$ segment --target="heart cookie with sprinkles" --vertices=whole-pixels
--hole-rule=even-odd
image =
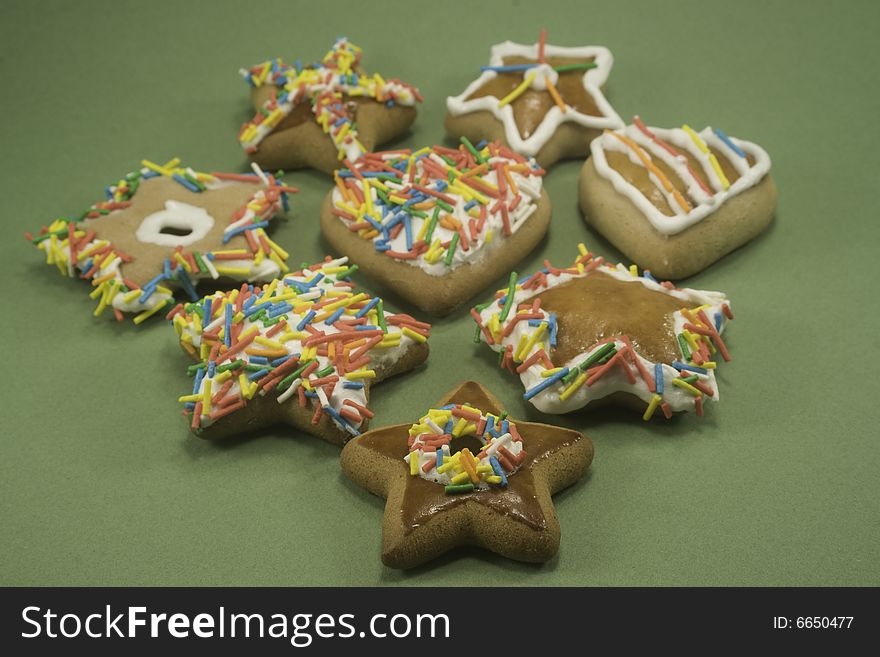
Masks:
[[[602,91],[613,64],[613,58],[609,50],[601,46],[563,47],[546,44],[546,32],[542,29],[538,43],[531,45],[517,44],[509,41],[493,46],[489,65],[481,67],[481,75],[459,95],[447,99],[446,131],[455,137],[465,136],[475,142],[483,139],[503,141],[519,154],[534,158],[545,169],[559,160],[589,155],[589,143],[606,129],[616,129],[623,126],[623,122],[607,101]]]
[[[641,277],[635,267],[611,266],[579,245],[580,255],[570,267],[558,269],[545,260],[545,268],[520,280],[512,273],[508,288],[498,291],[494,300],[471,310],[478,327],[475,342],[484,342],[499,354],[501,366],[519,375],[526,390],[523,397],[544,413],[567,413],[604,399],[634,402],[644,409],[643,419],[649,420],[658,408],[667,419],[677,412],[693,410],[702,416],[704,399],[718,401],[719,393],[714,370],[718,359],[730,360],[730,354],[721,335],[732,316],[729,300],[720,292],[676,288],[669,282],[658,283],[646,270]]]
[[[193,430],[200,437],[212,439],[283,423],[341,446],[365,428],[374,414],[367,408],[371,384],[418,366],[427,358],[430,326],[407,315],[385,312],[382,299],[354,291],[349,276],[354,270],[343,256],[306,267],[260,287],[244,284],[240,289],[215,293],[195,303],[177,305],[169,314],[183,349],[197,361],[188,371],[195,378],[191,393],[180,397]]]
[[[551,496],[580,479],[594,458],[591,439],[573,430],[542,424],[510,420],[499,401],[483,386],[471,380],[456,387],[414,424],[402,424],[372,430],[350,441],[342,451],[341,464],[349,478],[372,493],[387,498],[383,526],[382,562],[393,568],[413,568],[460,545],[475,545],[512,559],[531,562],[547,561],[557,553],[561,534]]]
[[[649,128],[636,116],[633,125],[606,133],[591,144],[592,156],[583,166],[579,188],[580,204],[586,224],[593,227],[632,260],[661,278],[683,278],[702,270],[758,235],[769,225],[775,212],[777,197],[776,185],[770,175],[770,158],[759,145],[727,136],[721,129],[707,128],[698,133],[686,125],[676,129]]]
[[[239,141],[249,156],[263,167],[289,169],[308,167],[331,173],[345,161],[354,162],[362,155],[406,132],[416,117],[415,103],[422,100],[417,88],[396,79],[385,80],[380,74],[367,75],[361,68],[361,49],[341,37],[320,63],[303,66],[298,60],[291,66],[278,58],[240,71],[251,89],[252,100],[258,114],[240,128]]]
[[[436,146],[412,152],[408,150],[367,154],[353,167],[335,173],[336,187],[326,196],[321,213],[322,232],[334,248],[349,255],[367,273],[422,310],[445,316],[530,253],[547,231],[551,214],[550,199],[542,187],[543,169],[499,143],[473,145],[465,138],[458,149]]]
[[[124,313],[135,313],[136,325],[165,308],[173,299],[172,288],[181,288],[193,301],[199,299],[194,286],[201,279],[222,279],[228,281],[268,281],[288,271],[286,251],[270,239],[265,229],[279,212],[288,210],[288,193],[297,191],[258,169],[254,175],[197,172],[175,159],[160,166],[144,159],[143,167],[106,188],[106,200],[96,203],[75,219],[62,218],[41,229],[37,235],[25,235],[46,254],[47,263],[55,265],[63,275],[90,280],[93,288],[91,297],[98,300],[95,316],[109,309],[121,321]]]

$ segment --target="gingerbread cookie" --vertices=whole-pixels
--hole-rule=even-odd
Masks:
[[[702,416],[704,400],[718,401],[719,393],[714,370],[718,359],[731,360],[721,334],[732,315],[729,300],[720,292],[676,288],[669,282],[658,283],[646,270],[640,277],[634,265],[628,269],[620,264],[613,266],[592,255],[580,244],[580,255],[570,267],[558,269],[545,260],[545,269],[520,280],[511,273],[509,288],[498,291],[495,299],[470,311],[478,325],[475,341],[483,341],[499,353],[501,366],[519,374],[525,388],[524,398],[545,413],[569,413],[602,399],[634,402],[644,410],[643,419],[649,420],[658,408],[668,420],[673,413],[692,410]]]
[[[648,128],[636,116],[633,125],[605,134],[591,144],[592,157],[583,165],[579,186],[580,203],[585,222],[594,227],[630,259],[661,278],[682,278],[698,272],[758,235],[768,226],[774,214],[777,196],[776,186],[769,173],[770,159],[766,152],[755,144],[730,137],[718,128],[706,128],[698,134],[687,125],[679,129]]]
[[[263,167],[289,169],[310,167],[329,173],[347,161],[353,163],[363,154],[406,132],[416,117],[415,103],[422,100],[417,88],[396,79],[385,80],[380,74],[366,75],[361,68],[361,49],[341,37],[320,63],[304,66],[298,61],[290,66],[278,58],[240,71],[251,88],[252,101],[258,114],[240,128],[239,141],[251,158]]]
[[[497,399],[483,386],[471,380],[456,387],[413,425],[403,424],[372,430],[350,441],[342,451],[341,464],[348,477],[372,493],[387,498],[383,527],[382,562],[393,568],[412,568],[460,545],[476,545],[513,559],[531,562],[547,561],[556,554],[560,541],[560,528],[550,496],[579,480],[593,459],[593,447],[590,439],[573,430],[542,424],[510,420]]]
[[[531,45],[518,44],[508,41],[491,47],[490,65],[481,68],[482,74],[459,95],[447,99],[446,131],[455,137],[464,136],[472,140],[503,140],[516,152],[535,159],[543,167],[549,167],[558,160],[588,155],[590,142],[606,129],[617,129],[624,125],[604,96],[602,90],[612,67],[613,58],[609,50],[601,46],[562,47],[546,44],[546,34],[543,29],[538,43]]]
[[[466,138],[458,149],[439,147],[369,154],[352,168],[339,170],[335,175],[336,187],[326,196],[321,213],[322,232],[336,250],[346,253],[368,273],[421,309],[445,316],[530,252],[545,234],[550,221],[550,201],[542,186],[543,169],[497,142],[475,147]]]
[[[215,293],[196,303],[178,305],[169,315],[184,350],[199,362],[188,369],[195,378],[191,394],[180,397],[195,435],[211,439],[282,423],[340,445],[366,427],[373,414],[367,407],[371,384],[418,366],[427,356],[430,325],[403,314],[384,312],[382,299],[353,291],[349,276],[356,268],[343,257],[308,266],[261,287],[244,284],[240,289]]]
[[[199,298],[194,286],[202,278],[255,281],[269,280],[289,270],[284,262],[288,254],[267,236],[266,229],[275,214],[288,207],[287,193],[297,191],[258,169],[255,175],[195,172],[175,159],[160,166],[144,159],[143,167],[106,189],[107,200],[96,203],[76,219],[59,218],[34,236],[26,234],[46,255],[48,264],[54,264],[63,275],[91,280],[94,289],[90,296],[98,301],[95,317],[110,308],[120,322],[125,312],[136,313],[134,321],[137,325],[173,301],[172,287],[181,288],[193,301]]]

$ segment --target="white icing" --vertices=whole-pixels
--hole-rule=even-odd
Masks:
[[[446,265],[444,256],[434,262],[427,261],[425,251],[414,259],[403,259],[397,260],[421,269],[431,276],[442,276],[462,265],[479,263],[500,247],[509,236],[504,235],[502,210],[491,211],[499,199],[490,197],[487,206],[487,217],[482,231],[473,240],[468,227],[472,218],[464,208],[470,202],[457,192],[446,189],[441,193],[455,200],[452,213],[445,212],[464,225],[470,247],[465,251],[460,242],[454,253],[450,265]],[[514,210],[508,212],[511,236],[521,228],[537,209],[537,204],[541,196],[542,177],[537,175],[526,176],[518,172],[509,172],[523,198]],[[499,182],[497,172],[490,166],[497,163],[517,165],[517,161],[499,156],[489,158],[490,171],[480,178],[497,187]],[[437,241],[445,243],[452,239],[454,231],[437,223],[432,238],[432,244]],[[407,252],[405,231],[401,230],[395,237],[389,240],[390,250],[397,252]],[[430,221],[430,212],[428,218],[410,217],[414,242],[425,224]],[[332,199],[334,206],[343,211],[345,202],[338,187],[333,190]],[[392,190],[405,193],[413,188],[406,182],[402,185],[387,180],[385,184]],[[502,200],[508,206],[516,197],[508,185]],[[374,208],[381,202],[375,189],[370,187]],[[445,166],[441,158],[432,153],[429,157]],[[384,238],[381,233],[372,239],[374,244]],[[418,160],[415,166],[418,180],[421,168]],[[532,159],[527,165],[537,169],[537,165]],[[348,225],[348,221],[338,216],[338,220]],[[436,182],[432,182],[429,187],[436,190]],[[381,219],[375,210],[373,219]],[[386,218],[390,219],[396,213],[392,211]]]
[[[590,386],[583,384],[564,401],[560,397],[566,386],[557,383],[530,399],[531,403],[542,412],[553,414],[567,413],[581,408],[590,402],[620,391],[631,393],[648,403],[653,395],[642,378],[636,373],[636,383],[632,384],[620,368],[614,367]],[[622,264],[613,268],[603,267],[598,270],[621,281],[636,281],[649,289],[681,299],[683,304],[692,306],[707,305],[706,313],[710,318],[722,311],[722,305],[731,305],[722,292],[684,288],[670,290],[649,279],[632,275]],[[678,377],[678,371],[669,364],[662,364],[664,383],[663,401],[667,402],[673,412],[693,410],[694,397],[686,391],[672,384],[671,380]],[[588,274],[562,273],[558,275],[547,274],[547,287],[540,286],[536,289],[518,289],[514,296],[514,305],[509,318],[513,316],[516,306],[552,288]],[[502,351],[510,344],[516,349],[523,335],[528,334],[535,330],[527,321],[519,321],[509,335],[490,347],[496,352]],[[546,367],[539,361],[519,374],[526,391],[546,380],[541,374]],[[719,392],[713,369],[709,369],[706,375],[701,375],[699,379],[713,391],[712,397],[703,398],[718,402]],[[549,357],[551,351],[549,333],[545,331],[542,337],[522,360],[542,348]],[[553,366],[572,368],[580,364],[592,351],[586,351],[564,363],[553,362]],[[498,309],[496,302],[480,312],[481,320],[485,326]],[[686,321],[682,314],[676,310],[673,314],[675,334],[680,333]],[[653,377],[655,362],[637,353],[636,357]],[[722,321],[718,333],[723,333],[727,321],[722,312]],[[619,350],[625,347],[624,341],[617,339],[615,343]],[[539,308],[544,320],[549,319],[549,313]],[[486,342],[485,335],[481,334],[480,340]]]
[[[671,216],[663,213],[620,173],[609,165],[605,156],[606,151],[625,153],[631,161],[640,166],[642,162],[628,146],[611,134],[605,134],[591,142],[592,163],[599,175],[610,181],[616,191],[630,199],[659,233],[666,235],[676,235],[707,217],[729,199],[754,186],[765,177],[771,166],[769,155],[757,144],[729,137],[737,146],[756,160],[750,167],[747,161],[735,152],[708,127],[697,134],[707,145],[722,152],[741,175],[726,191],[707,154],[700,152],[693,140],[683,129],[648,128],[656,136],[680,151],[685,151],[697,160],[708,178],[713,193],[710,197],[693,178],[686,165],[686,158],[682,155],[676,158],[656,144],[634,124],[617,131],[633,140],[653,159],[658,159],[670,166],[687,186],[689,198],[697,202],[687,214],[651,173],[650,179],[664,195],[675,214]]]
[[[543,63],[529,70],[528,75],[534,74],[535,76],[530,85],[530,88],[537,91],[545,91],[548,87],[548,81],[555,86],[558,81],[559,75],[549,64]]]
[[[528,138],[523,139],[516,124],[511,104],[499,107],[499,99],[491,95],[467,100],[469,96],[498,75],[495,71],[485,71],[459,95],[447,98],[447,110],[454,116],[480,111],[489,111],[503,124],[507,143],[516,151],[524,155],[535,156],[553,135],[562,123],[571,122],[584,127],[598,129],[615,129],[623,127],[624,123],[605,98],[601,88],[608,78],[613,62],[613,56],[607,48],[599,46],[573,47],[563,47],[546,44],[545,56],[554,57],[593,58],[598,67],[586,71],[583,76],[584,89],[593,100],[600,112],[600,116],[585,114],[568,105],[564,113],[555,105],[550,109],[534,132]],[[502,66],[504,57],[519,56],[537,60],[538,55],[538,44],[526,45],[506,41],[491,48],[490,66]],[[534,84],[546,84],[537,81],[538,75]]]
[[[214,218],[202,207],[194,206],[187,203],[171,200],[166,200],[165,209],[148,215],[137,228],[135,237],[140,241],[169,247],[186,246],[202,239],[209,233],[215,222]],[[162,232],[164,228],[172,228],[183,231],[188,230],[188,235],[175,235]]]

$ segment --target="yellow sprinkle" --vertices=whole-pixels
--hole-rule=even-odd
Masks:
[[[523,348],[514,355],[515,359],[521,361],[525,360],[533,348],[543,336],[547,329],[547,323],[543,321],[531,335],[522,347]]]
[[[541,377],[544,378],[548,378],[562,369],[561,367],[555,367],[557,368],[546,369],[541,372]]]
[[[708,369],[715,369],[716,367],[716,362],[714,361],[705,361],[699,366]]]
[[[253,341],[261,345],[275,349],[284,349],[284,345],[274,340],[258,335]]]
[[[238,276],[245,277],[249,275],[251,271],[247,268],[240,268],[228,267],[215,264],[215,268],[218,273],[223,274],[230,276]]]
[[[660,395],[654,394],[646,409],[645,413],[643,415],[643,420],[648,421],[653,415],[656,409],[662,400],[662,398]]]
[[[730,184],[723,172],[714,154],[697,134],[689,125],[686,124],[681,127],[690,137],[697,147],[699,151],[707,155],[711,165],[725,189],[729,188]]]
[[[494,484],[500,484],[502,480],[500,476],[496,475],[491,475],[484,478],[487,483]]]
[[[166,303],[159,302],[151,309],[143,312],[135,316],[133,320],[136,325],[141,323],[164,308],[166,305]]]
[[[444,460],[443,464],[437,468],[437,472],[442,474],[451,469],[457,469],[460,461],[460,456],[461,452],[458,452],[449,458]]]
[[[487,244],[491,243],[492,239],[494,235],[494,231],[490,229],[486,232],[485,239],[485,243]]]
[[[402,328],[402,334],[408,337],[419,343],[424,343],[427,341],[426,337],[414,331],[407,327]]]
[[[372,379],[376,377],[375,370],[367,370],[363,369],[365,370],[360,370],[346,374],[346,379],[350,380],[365,379]]]
[[[676,378],[672,379],[673,384],[685,390],[697,398],[703,394],[696,388],[682,379]]]
[[[630,275],[634,277],[638,277],[638,268],[635,264],[631,264],[633,265],[630,265],[629,270]]]
[[[122,296],[122,301],[125,303],[129,303],[142,294],[142,290],[138,289],[129,291]],[[182,320],[181,315],[175,316],[175,320],[179,318]]]
[[[142,166],[150,169],[164,176],[171,177],[173,172],[169,169],[152,162],[148,160],[142,160],[141,162]]]
[[[492,467],[488,465],[481,465],[475,468],[478,474],[481,474],[492,473],[493,471]]]
[[[175,252],[174,256],[176,261],[184,268],[187,273],[191,273],[192,269],[190,265],[180,252]]]
[[[199,401],[203,399],[203,394],[192,394],[190,395],[185,395],[178,398],[178,402],[181,403],[194,402]]]
[[[584,243],[579,243],[577,246],[579,252],[581,256],[585,256],[589,253]]]
[[[248,381],[244,373],[240,373],[238,378],[238,382],[241,394],[246,398],[249,399],[252,397],[248,394],[250,390],[250,386]]]
[[[202,393],[202,415],[209,415],[211,411],[212,383],[212,379],[206,378],[204,382],[204,385]]]
[[[213,379],[214,383],[220,384],[223,383],[232,377],[232,373],[230,369],[216,375]]]
[[[469,478],[468,472],[464,471],[452,477],[451,480],[452,484],[461,484],[467,482]]]
[[[537,74],[533,72],[527,76],[520,85],[519,85],[506,96],[499,101],[499,107],[503,107],[519,97],[532,84]]]
[[[269,258],[279,266],[280,271],[284,274],[288,273],[290,271],[289,268],[284,261],[279,258],[278,254],[274,250],[269,254]]]
[[[587,372],[582,372],[560,395],[560,401],[565,401],[578,389],[584,384],[588,377]]]
[[[410,475],[414,476],[418,475],[419,471],[419,465],[418,452],[414,451],[409,453],[409,463]]]

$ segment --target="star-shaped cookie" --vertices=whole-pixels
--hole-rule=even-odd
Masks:
[[[579,480],[593,459],[593,447],[590,439],[575,431],[544,424],[510,420],[497,399],[481,384],[468,380],[448,393],[414,425],[402,424],[372,430],[350,441],[342,451],[341,466],[351,479],[374,494],[387,498],[383,527],[382,561],[390,567],[410,569],[460,545],[476,545],[513,559],[532,562],[548,561],[558,550],[561,531],[550,496]]]
[[[418,366],[428,356],[429,325],[404,314],[387,313],[380,298],[354,292],[349,276],[357,269],[344,258],[330,259],[304,268],[260,287],[244,284],[240,289],[215,293],[196,303],[178,305],[169,315],[184,350],[199,362],[188,369],[195,378],[191,393],[180,397],[194,432],[201,437],[212,439],[283,423],[340,445],[361,432],[374,414],[367,407],[371,384]]]
[[[347,161],[353,163],[365,153],[405,132],[416,117],[415,103],[423,100],[416,88],[397,79],[385,80],[380,74],[366,75],[361,68],[361,49],[341,37],[320,63],[304,66],[298,61],[290,66],[278,58],[240,71],[252,90],[252,98],[257,114],[240,128],[239,141],[251,158],[263,167],[289,169],[310,167],[329,173]]]
[[[668,419],[675,412],[691,410],[702,416],[704,399],[718,400],[719,393],[714,372],[718,357],[728,361],[731,357],[721,334],[733,313],[724,293],[686,288],[680,289],[667,282],[659,283],[646,270],[640,277],[635,266],[611,265],[592,255],[581,243],[579,256],[570,267],[558,269],[545,260],[545,268],[520,280],[512,273],[508,288],[497,291],[495,299],[470,311],[478,325],[476,341],[483,341],[500,354],[500,365],[519,375],[526,389],[523,397],[545,413],[567,413],[602,399],[640,400],[647,404],[642,418],[649,420],[659,408]]]
[[[546,35],[543,30],[538,43],[531,45],[518,44],[508,41],[492,47],[490,65],[482,67],[482,74],[459,95],[447,99],[446,129],[453,137],[465,136],[472,140],[502,140],[520,154],[534,158],[545,168],[562,159],[588,156],[590,142],[604,130],[622,127],[623,122],[605,98],[602,90],[614,61],[610,51],[602,46],[562,47],[546,44]]]
[[[199,279],[221,279],[237,281],[267,281],[289,270],[284,262],[289,255],[267,235],[266,228],[277,213],[288,210],[288,192],[296,192],[256,167],[255,175],[198,172],[183,166],[177,158],[160,166],[144,159],[141,169],[126,175],[121,181],[106,188],[106,200],[95,204],[76,219],[61,218],[41,229],[36,236],[27,235],[46,255],[47,263],[56,265],[62,274],[90,280],[94,289],[90,296],[98,301],[95,316],[110,308],[120,322],[125,312],[136,313],[134,321],[137,325],[173,301],[172,287],[181,288],[193,301],[199,298],[194,288]]]
[[[533,160],[525,159],[498,142],[487,144],[478,149],[466,139],[458,149],[438,147],[370,154],[351,169],[340,169],[335,176],[336,185],[328,194],[321,209],[321,231],[335,249],[348,254],[370,275],[376,278],[422,310],[444,315],[468,301],[472,296],[531,252],[546,232],[550,219],[550,200],[542,185],[544,173]]]

